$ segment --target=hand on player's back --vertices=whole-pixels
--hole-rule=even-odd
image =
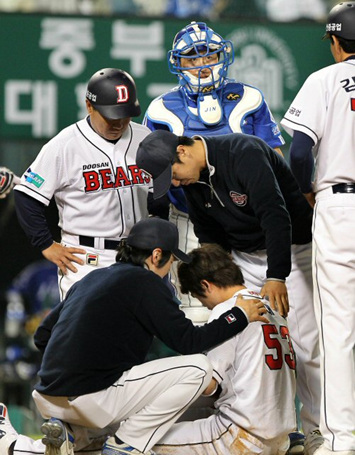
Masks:
[[[68,274],[67,273],[68,269],[73,272],[77,272],[77,268],[71,263],[73,262],[84,266],[84,261],[74,254],[85,254],[86,252],[83,248],[67,247],[56,242],[54,242],[51,246],[46,249],[42,251],[43,256],[48,260],[56,264],[64,275]]]
[[[247,315],[250,322],[260,321],[261,322],[269,323],[269,321],[264,315],[267,311],[262,301],[258,299],[244,299],[242,295],[239,294],[236,301],[235,306],[241,307]]]
[[[263,297],[267,296],[270,304],[271,308],[278,311],[280,315],[286,317],[289,311],[289,306],[287,290],[286,284],[283,282],[270,280],[265,283],[260,292],[260,295]]]

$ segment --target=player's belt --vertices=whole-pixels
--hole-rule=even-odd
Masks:
[[[333,184],[332,189],[333,193],[355,193],[355,183],[342,183],[334,185]]]
[[[94,248],[95,246],[95,239],[94,237],[84,236],[79,236],[79,243],[80,245]],[[105,239],[104,242],[104,247],[105,249],[114,250],[118,247],[119,240],[113,240]]]

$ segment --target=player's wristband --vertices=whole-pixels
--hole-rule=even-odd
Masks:
[[[243,312],[246,318],[248,323],[250,322],[249,318],[245,310],[241,307],[237,305],[234,305]]]
[[[285,279],[275,278],[267,278],[266,281],[276,281],[280,282],[285,283],[286,280]]]

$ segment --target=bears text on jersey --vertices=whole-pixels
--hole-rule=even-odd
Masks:
[[[127,166],[127,172],[122,166],[118,166],[114,175],[110,167],[105,168],[101,168],[98,170],[91,170],[82,173],[85,181],[85,193],[94,192],[101,190],[106,190],[137,185],[149,184],[152,178],[135,164]]]

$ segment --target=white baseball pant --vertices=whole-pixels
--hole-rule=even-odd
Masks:
[[[201,394],[210,382],[212,375],[212,367],[206,356],[202,354],[172,357],[148,362],[134,367],[123,374],[116,383],[104,390],[98,392],[77,397],[54,397],[40,394],[34,390],[33,397],[43,418],[55,417],[71,424],[85,427],[79,437],[75,434],[77,450],[81,449],[90,441],[82,434],[88,431],[91,441],[95,432],[87,429],[98,429],[97,437],[101,437],[103,433],[114,434],[124,442],[143,452],[149,450],[169,429],[180,416]],[[17,448],[15,444],[15,455]]]
[[[320,429],[325,439],[325,445],[329,450],[345,453],[355,453],[355,245],[354,241],[355,221],[355,194],[333,193],[331,187],[317,193],[313,227],[313,274],[315,294],[315,310],[320,333],[321,371],[321,389],[322,393],[321,408]]]
[[[170,275],[170,279],[176,290],[178,299],[180,300],[181,304],[180,308],[191,321],[196,325],[200,325],[207,322],[210,314],[210,310],[203,306],[200,301],[189,294],[183,294],[180,292],[177,269],[178,263],[174,262],[171,268]],[[179,233],[179,247],[182,251],[187,252],[199,247],[199,242],[194,233],[193,224],[186,213],[179,211],[176,207],[171,204],[171,207],[169,217],[169,221],[177,226]]]
[[[186,422],[176,423],[158,443],[152,449],[159,455],[168,455],[172,454],[183,455],[213,455],[217,454],[248,455],[256,454],[261,455],[283,455],[287,452],[289,445],[289,440],[288,433],[273,439],[268,440],[260,439],[226,419],[218,413],[205,419],[197,420],[193,422]]]
[[[92,271],[98,268],[107,267],[114,263],[117,252],[114,250],[103,249],[103,239],[96,238],[98,241],[98,247],[94,248],[80,245],[78,236],[62,232],[62,245],[69,247],[83,248],[87,253],[82,255],[76,254],[79,258],[84,260],[84,265],[73,263],[77,270],[75,273],[69,270],[68,270],[66,275],[63,275],[59,269],[58,274],[58,283],[61,300],[63,300],[71,286]]]

